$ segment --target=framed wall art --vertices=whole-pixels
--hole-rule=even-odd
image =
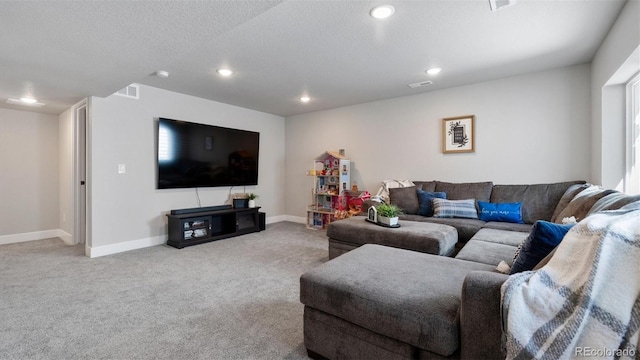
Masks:
[[[474,123],[475,117],[474,115],[468,115],[464,116],[447,118],[443,118],[443,127],[442,131],[443,143],[443,153],[455,153],[474,152],[475,144],[475,127]]]

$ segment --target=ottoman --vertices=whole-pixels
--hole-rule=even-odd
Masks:
[[[494,266],[378,245],[367,244],[323,264],[302,275],[300,279],[300,298],[304,306],[304,342],[310,356],[314,358],[343,359],[430,359],[455,358],[459,356],[460,336],[458,316],[462,286],[465,276],[472,271],[483,270],[492,270]]]
[[[358,216],[334,222],[327,227],[327,235],[329,239],[329,258],[332,259],[342,254],[365,244],[376,244],[444,256],[452,256],[455,251],[455,245],[458,239],[457,228],[447,225],[433,223],[406,221],[400,221],[400,228],[391,228],[383,227],[367,221],[361,216]]]

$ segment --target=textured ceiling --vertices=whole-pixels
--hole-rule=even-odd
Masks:
[[[393,17],[381,21],[372,19],[368,13],[379,1],[200,1],[13,2],[0,1],[0,106],[9,107],[5,100],[30,94],[48,105],[36,111],[58,114],[86,96],[107,96],[128,84],[135,82],[283,116],[420,93],[455,86],[590,61],[625,3],[621,0],[544,1],[538,0],[519,0],[516,5],[494,12],[490,12],[488,0],[451,1],[434,0],[430,1],[386,1],[397,9]],[[217,76],[214,70],[224,66],[232,68],[236,73],[228,79]],[[432,79],[433,85],[411,90],[408,84]],[[428,76],[423,72],[434,65],[444,69],[438,76]],[[166,80],[150,76],[155,70],[167,70],[171,75]],[[303,105],[297,99],[305,93],[312,101]]]

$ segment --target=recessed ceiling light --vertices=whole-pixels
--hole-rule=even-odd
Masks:
[[[222,69],[218,69],[217,72],[219,74],[226,77],[230,76],[234,73],[233,72],[231,69],[221,68]]]
[[[393,15],[395,11],[394,7],[390,5],[381,5],[374,7],[370,12],[370,16],[371,16],[377,19],[384,19],[389,17]]]
[[[19,99],[9,98],[8,98],[6,102],[8,104],[27,106],[34,107],[41,107],[45,105],[44,103],[39,103],[36,99],[30,98],[25,98],[27,97]]]
[[[301,96],[299,100],[304,103],[307,103],[311,100],[310,97],[306,96]]]
[[[437,68],[431,68],[427,70],[426,71],[427,74],[431,75],[435,75],[441,72],[441,70],[443,69],[435,67]]]
[[[22,97],[21,96],[20,101],[27,104],[33,104],[37,103],[37,100],[33,98],[29,97]]]
[[[169,77],[169,73],[166,71],[160,70],[155,72],[155,76],[156,76],[160,78],[167,78]]]

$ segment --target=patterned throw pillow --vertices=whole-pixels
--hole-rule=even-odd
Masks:
[[[512,203],[494,203],[478,201],[479,215],[479,219],[485,221],[497,221],[523,224],[521,206],[522,208],[522,202]]]
[[[431,199],[436,198],[446,199],[446,192],[430,192],[424,191],[420,189],[416,189],[419,204],[418,215],[430,217],[434,215],[433,207],[433,203]]]
[[[432,199],[434,210],[434,217],[439,218],[462,218],[477,219],[478,217],[474,199],[458,200],[449,200],[437,198]]]
[[[562,240],[566,234],[575,224],[564,224],[562,225],[540,220],[534,224],[529,235],[520,245],[516,251],[513,264],[511,268],[510,274],[514,274],[519,272],[531,270],[555,248]]]

